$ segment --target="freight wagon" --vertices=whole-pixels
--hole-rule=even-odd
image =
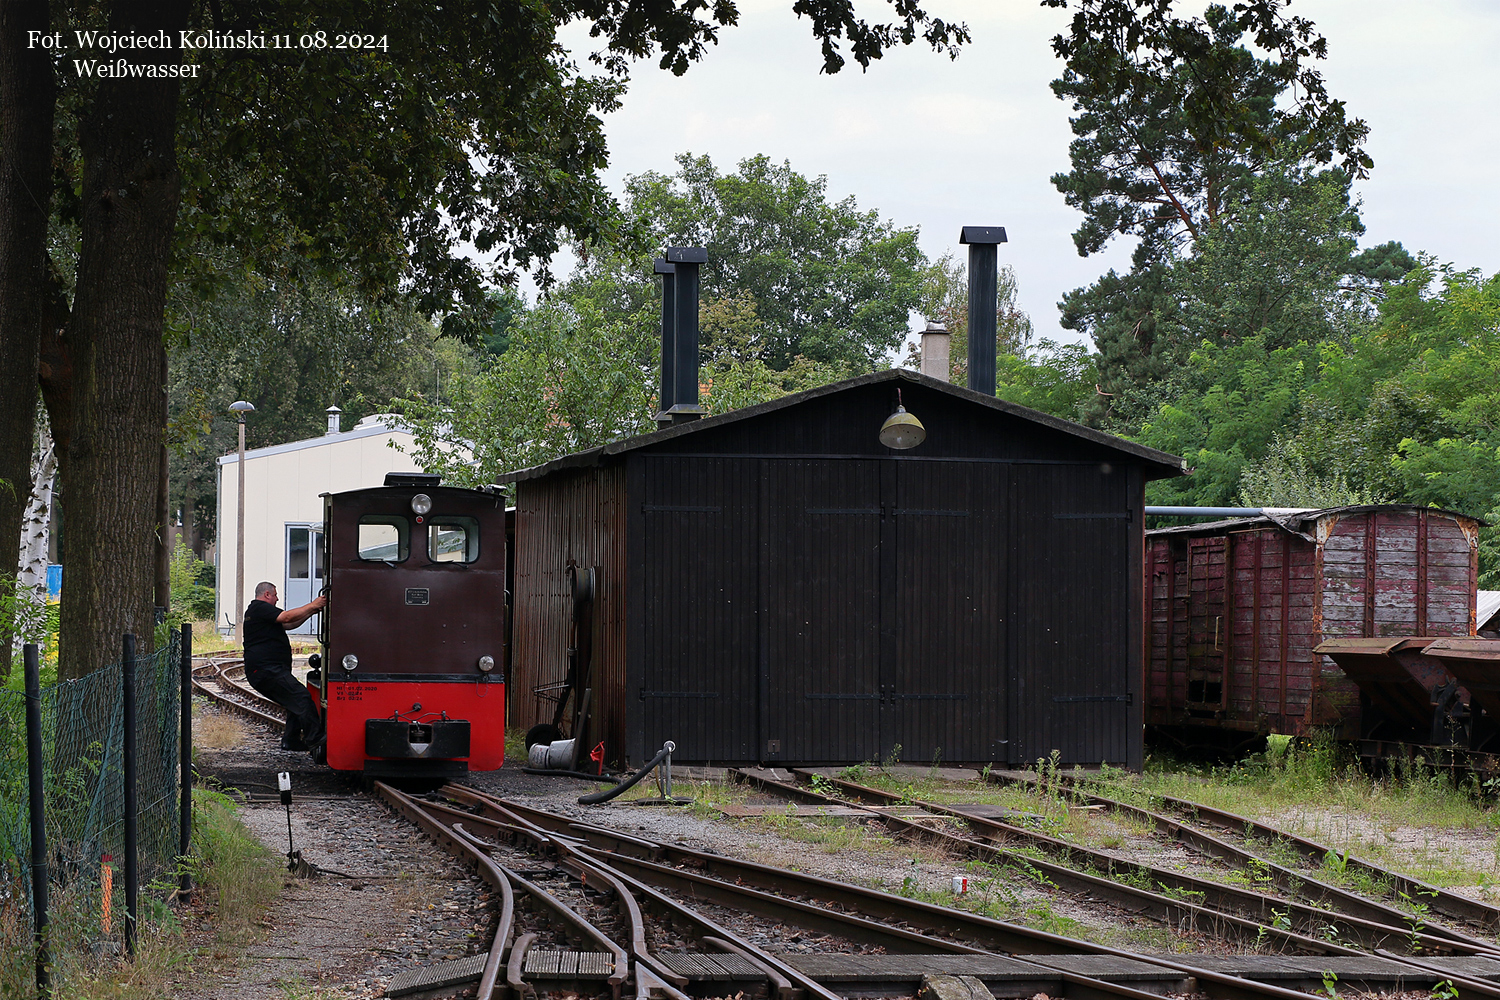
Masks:
[[[1144,567],[1147,724],[1159,735],[1187,746],[1236,749],[1272,733],[1301,735],[1320,728],[1343,740],[1361,737],[1361,690],[1332,659],[1314,651],[1325,639],[1472,636],[1475,629],[1478,520],[1450,511],[1397,504],[1272,512],[1259,516],[1147,531]]]

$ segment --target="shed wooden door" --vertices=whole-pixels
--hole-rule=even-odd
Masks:
[[[911,761],[1004,761],[1006,757],[1006,522],[1007,467],[999,464],[946,462],[895,462],[895,502],[888,506],[886,524],[889,570],[883,574],[883,621],[890,623],[882,672],[882,758],[896,753]]]
[[[761,542],[764,559],[761,612],[763,734],[762,759],[769,761],[875,761],[880,753],[880,706],[881,608],[880,593],[881,521],[880,461],[768,460],[761,462]]]
[[[1140,677],[1128,654],[1132,624],[1139,621],[1140,606],[1131,602],[1131,573],[1120,572],[1128,564],[1129,538],[1136,531],[1124,471],[1089,465],[1056,465],[1013,472],[1010,628],[1012,677],[1008,754],[1011,764],[1026,766],[1057,751],[1064,762],[1121,762],[1129,760],[1129,723]]]
[[[667,739],[679,744],[684,759],[711,761],[756,760],[756,608],[759,597],[756,553],[754,469],[734,460],[657,458],[644,465],[643,544],[643,633],[646,661],[637,691],[645,740],[644,751],[649,758]]]
[[[1004,605],[1007,568],[1004,547],[1007,469],[1000,464],[863,460],[767,460],[762,477],[765,571],[763,610],[765,757],[768,761],[934,760],[1003,760],[1006,718]]]

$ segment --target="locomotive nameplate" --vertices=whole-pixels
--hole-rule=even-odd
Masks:
[[[427,588],[407,588],[405,591],[405,604],[408,606],[427,606],[430,602],[430,590]]]

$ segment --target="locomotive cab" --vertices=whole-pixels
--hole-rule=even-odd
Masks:
[[[314,694],[327,726],[326,764],[335,769],[377,777],[442,778],[501,767],[504,751],[505,510],[499,493],[441,486],[438,475],[392,473],[381,487],[325,495],[325,542],[330,600],[321,625],[322,658]]]

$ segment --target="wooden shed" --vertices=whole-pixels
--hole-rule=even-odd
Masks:
[[[1473,635],[1475,624],[1478,520],[1452,512],[1398,504],[1295,511],[1146,532],[1146,655],[1149,697],[1146,722],[1197,743],[1211,730],[1226,747],[1266,733],[1303,734],[1316,727],[1331,729],[1340,739],[1359,739],[1359,689],[1331,659],[1313,651],[1324,639]]]
[[[516,484],[512,721],[521,726],[551,720],[551,707],[533,693],[563,680],[573,613],[567,567],[594,568],[589,677],[594,709],[588,742],[604,741],[609,762],[638,762],[672,739],[678,760],[720,763],[851,763],[880,759],[1023,764],[1058,749],[1063,763],[1141,765],[1140,577],[1144,484],[1181,472],[1175,457],[906,370],[873,374],[582,452],[504,478]],[[926,441],[904,452],[883,447],[876,433],[898,405],[898,389],[905,407],[926,426]]]

